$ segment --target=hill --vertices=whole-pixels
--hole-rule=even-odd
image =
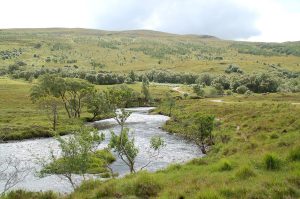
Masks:
[[[201,73],[199,72],[222,73],[228,65],[233,64],[237,65],[246,72],[268,71],[272,71],[280,69],[286,69],[292,71],[300,71],[300,42],[274,43],[257,43],[221,40],[212,36],[204,35],[179,35],[147,30],[113,31],[82,29],[48,28],[50,29],[0,29],[0,69],[5,69],[10,65],[22,60],[26,65],[26,70],[33,70],[41,68],[69,68],[73,70],[125,72],[133,71],[148,71],[154,69]]]

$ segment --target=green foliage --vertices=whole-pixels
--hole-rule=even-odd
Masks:
[[[165,102],[169,109],[169,114],[167,115],[171,116],[172,115],[172,111],[176,104],[176,101],[172,96],[170,92],[167,92],[166,94],[166,98]]]
[[[280,159],[276,156],[272,154],[267,154],[266,156],[265,154],[264,161],[264,165],[265,169],[270,170],[276,170],[280,168],[280,163],[281,165]]]
[[[284,92],[291,92],[295,93],[296,92],[300,92],[300,78],[298,77],[299,78],[290,79],[285,81],[285,83],[281,84],[278,89],[279,91]]]
[[[103,156],[103,152],[101,153],[95,153],[97,147],[104,139],[104,134],[99,135],[97,130],[92,128],[84,127],[78,131],[74,132],[74,135],[67,138],[62,138],[58,136],[57,137],[61,151],[61,156],[58,160],[53,154],[51,155],[52,161],[50,164],[44,165],[42,170],[40,171],[41,177],[50,174],[60,174],[66,177],[75,189],[76,185],[73,180],[72,177],[73,174],[79,174],[84,176],[87,173],[101,172],[105,171],[107,164],[112,163],[108,161],[114,159],[111,157],[107,160],[101,160],[102,157],[108,157],[108,155]]]
[[[149,82],[149,78],[148,80],[147,76],[143,76],[142,85],[142,89],[141,93],[143,94],[145,101],[145,102],[149,103],[151,100],[151,96],[149,88],[150,83]]]
[[[240,86],[236,89],[237,94],[238,93],[241,94],[245,94],[248,90],[248,88],[246,86],[242,85]]]
[[[248,166],[246,166],[241,168],[237,171],[236,175],[238,178],[243,179],[248,179],[248,178],[256,176],[255,172]]]
[[[195,130],[194,135],[193,135],[196,142],[201,148],[202,153],[206,154],[206,152],[205,145],[209,145],[213,144],[213,138],[212,133],[214,125],[215,116],[211,115],[196,114],[195,117],[194,121],[195,125]]]
[[[86,99],[87,109],[88,112],[93,114],[93,118],[91,119],[92,121],[96,119],[97,117],[101,115],[105,115],[109,114],[113,111],[109,105],[109,102],[105,93],[101,92],[94,92],[89,95],[88,95]]]
[[[212,82],[214,77],[210,74],[208,73],[202,73],[202,75],[201,73],[196,81],[196,83],[201,85],[210,86]]]
[[[137,147],[136,147],[134,142],[134,138],[132,138],[130,139],[128,134],[130,129],[124,128],[120,135],[117,135],[113,132],[111,132],[111,137],[109,147],[113,149],[114,149],[114,151],[118,153],[122,160],[129,166],[130,172],[135,172],[134,166],[136,155],[137,157],[138,152],[139,152]]]
[[[157,196],[159,192],[161,189],[161,183],[152,176],[147,173],[148,172],[142,172],[144,173],[140,173],[138,177],[136,179],[134,183],[134,185],[135,195],[141,198],[146,198],[153,197]]]
[[[296,148],[291,150],[288,157],[290,159],[288,160],[295,161],[300,161],[300,147],[299,146],[297,147]]]
[[[160,149],[160,148],[165,146],[165,143],[163,139],[159,136],[153,136],[155,137],[151,137],[150,142],[150,147],[154,150],[156,151]]]
[[[234,73],[238,73],[243,74],[243,71],[238,67],[240,66],[230,65],[225,69],[225,73],[229,73],[227,74]]]
[[[84,105],[84,99],[94,91],[94,86],[84,80],[72,78],[66,78],[66,79],[59,77],[56,75],[51,75],[47,74],[42,76],[39,80],[38,84],[32,87],[30,96],[33,102],[34,102],[43,97],[50,96],[60,98],[62,102],[69,117],[78,118],[80,117],[82,109]]]
[[[57,194],[51,191],[43,192],[31,192],[23,190],[15,190],[10,192],[2,198],[5,199],[57,199],[60,197]]]
[[[105,96],[105,97],[108,103],[107,105],[111,110],[115,110],[117,108],[125,108],[129,107],[136,102],[138,97],[138,93],[136,92],[131,88],[130,88],[126,85],[118,85],[120,86],[116,86],[109,88],[105,91],[104,90]]]
[[[230,161],[225,159],[226,160],[223,160],[219,163],[218,168],[219,171],[228,171],[232,170],[233,167]]]
[[[193,86],[193,90],[197,95],[198,96],[203,97],[205,93],[205,92],[201,85],[199,84],[197,84]]]

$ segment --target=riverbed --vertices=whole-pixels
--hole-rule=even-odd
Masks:
[[[170,164],[177,163],[183,163],[196,157],[200,157],[203,155],[198,147],[194,144],[178,136],[169,134],[161,129],[162,125],[170,118],[162,115],[149,114],[149,111],[154,108],[148,107],[140,107],[138,108],[125,109],[128,111],[132,112],[126,123],[127,126],[130,130],[130,135],[135,137],[135,143],[139,149],[139,153],[136,160],[136,168],[137,170],[146,164],[149,160],[149,142],[152,136],[161,136],[164,140],[166,145],[161,151],[159,156],[153,159],[151,164],[148,165],[146,169],[150,171],[155,171],[166,167]],[[47,161],[51,150],[58,156],[60,151],[59,152],[58,142],[53,138],[42,138],[44,139],[25,140],[25,141],[6,143],[0,144],[0,162],[2,162],[8,158],[13,157],[21,161],[21,163],[32,168],[31,172],[27,175],[25,179],[15,187],[32,191],[43,191],[52,190],[58,192],[67,193],[73,190],[67,180],[57,175],[51,175],[40,179],[35,173],[41,169],[39,161],[42,160]],[[105,134],[105,141],[99,145],[99,150],[107,147],[110,137],[110,132],[113,131],[119,134],[120,128],[114,119],[107,119],[91,123],[96,127]],[[114,172],[119,173],[120,178],[129,172],[128,167],[118,158],[111,166]],[[4,185],[0,183],[0,191]]]

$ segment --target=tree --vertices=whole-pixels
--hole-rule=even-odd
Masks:
[[[57,131],[56,130],[58,119],[58,109],[61,102],[60,99],[52,96],[48,96],[44,97],[41,97],[38,102],[40,110],[44,111],[49,119],[52,123],[52,127],[53,131]]]
[[[223,95],[224,93],[224,88],[220,83],[216,83],[215,82],[214,87],[217,91],[218,96],[219,95]]]
[[[196,84],[204,85],[209,86],[210,86],[213,80],[213,76],[208,73],[203,73],[201,74],[200,74],[198,79],[196,80]]]
[[[109,105],[109,101],[108,100],[103,92],[94,92],[87,97],[86,101],[87,107],[87,111],[92,114],[93,114],[92,121],[98,116],[102,114],[106,114],[111,112],[111,109]]]
[[[136,73],[135,75],[134,71],[131,70],[128,76],[128,78],[129,76],[134,83],[136,80]]]
[[[124,108],[129,107],[130,103],[135,102],[133,101],[137,100],[137,93],[132,89],[125,85],[120,85],[122,86],[115,86],[111,88],[108,88],[105,92],[106,99],[108,100],[109,104],[111,109],[114,110],[117,108]]]
[[[135,160],[137,156],[139,151],[134,142],[135,142],[134,137],[130,138],[129,139],[129,135],[130,129],[126,128],[125,125],[126,121],[130,115],[131,114],[130,112],[126,112],[125,109],[121,109],[121,113],[115,115],[115,119],[120,126],[121,128],[120,133],[121,134],[117,135],[112,130],[111,135],[111,139],[109,144],[110,148],[114,150],[118,155],[119,158],[128,166],[131,173],[135,173],[136,172],[135,165]],[[159,137],[153,137],[150,141],[150,147],[154,153],[150,154],[150,158],[149,162],[142,167],[141,166],[141,170],[146,167],[152,162],[151,158],[157,157],[159,154],[161,148],[165,146],[164,141]]]
[[[125,109],[121,109],[121,114],[117,114],[115,115],[115,119],[120,126],[121,127],[120,134],[116,135],[112,130],[111,134],[111,138],[109,146],[117,153],[119,158],[129,167],[131,173],[135,172],[134,164],[135,166],[135,159],[138,153],[138,149],[135,145],[134,142],[134,138],[130,139],[128,135],[129,131],[129,129],[125,127],[125,123],[131,113],[130,112],[126,112]]]
[[[45,74],[39,78],[38,84],[32,87],[30,96],[33,102],[36,102],[40,98],[44,97],[49,96],[60,98],[64,105],[66,111],[69,117],[69,118],[73,118],[80,117],[81,111],[84,104],[84,100],[90,93],[94,92],[94,86],[85,80],[78,79],[74,78],[67,78],[65,79],[56,75]]]
[[[245,94],[248,90],[248,88],[246,86],[242,85],[240,86],[236,89],[237,94],[238,93],[241,94]]]
[[[172,96],[170,92],[167,92],[166,95],[166,104],[169,110],[169,115],[168,113],[169,117],[171,117],[173,107],[174,109],[176,102],[176,101]]]
[[[98,131],[95,129],[86,127],[82,127],[79,131],[74,132],[74,135],[67,137],[69,138],[64,138],[57,136],[56,138],[59,143],[59,147],[61,150],[61,157],[58,159],[52,152],[50,157],[51,163],[46,165],[42,159],[41,162],[43,168],[40,172],[41,178],[50,174],[54,174],[61,175],[67,179],[74,189],[77,187],[77,183],[74,180],[74,174],[77,174],[83,177],[84,181],[86,178],[85,174],[86,174],[90,164],[92,162],[91,158],[91,154],[95,153],[98,146],[104,139],[104,134],[99,135]]]
[[[142,81],[142,93],[144,97],[145,101],[145,102],[149,103],[151,101],[151,97],[149,89],[149,84],[150,86],[149,79],[147,78],[148,77],[144,75]]]
[[[3,184],[2,191],[0,188],[0,197],[2,196],[8,191],[14,187],[19,183],[23,181],[26,177],[31,172],[32,168],[23,164],[23,167],[21,163],[21,161],[15,158],[10,157],[1,162],[0,163],[0,183]]]
[[[201,86],[200,84],[197,84],[193,86],[193,91],[198,95],[196,96],[200,96],[203,97],[205,93],[205,92]]]
[[[195,120],[195,125],[196,131],[194,137],[195,135],[195,140],[198,145],[199,145],[201,150],[203,154],[206,154],[206,145],[210,145],[213,144],[213,138],[212,133],[214,125],[214,121],[215,117],[212,115],[205,115],[197,114]]]

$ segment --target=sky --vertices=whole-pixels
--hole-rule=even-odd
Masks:
[[[180,34],[187,34],[210,35],[224,39],[254,41],[273,42],[300,41],[300,0],[0,0],[0,28],[41,28],[56,27],[79,28],[87,28],[107,30],[117,30],[147,29]]]

